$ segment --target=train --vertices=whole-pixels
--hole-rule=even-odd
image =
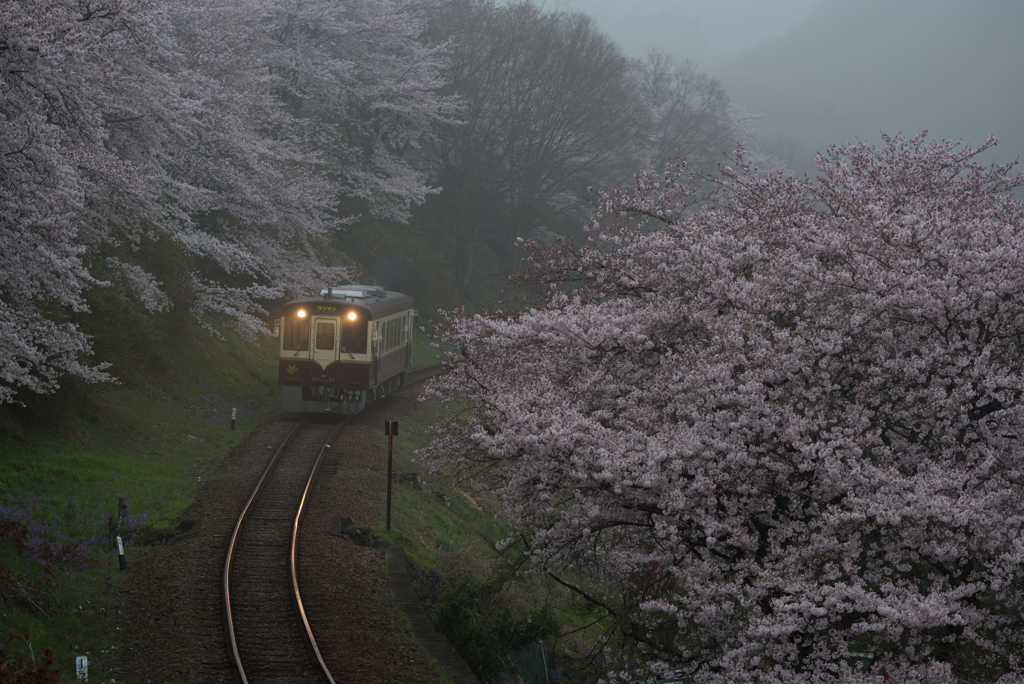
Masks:
[[[290,412],[349,415],[359,413],[369,404],[405,384],[412,359],[413,326],[417,317],[411,296],[386,290],[376,285],[350,285],[331,286],[321,290],[319,296],[291,301],[283,305],[281,318],[274,320],[274,335],[279,341],[279,380],[284,408]]]

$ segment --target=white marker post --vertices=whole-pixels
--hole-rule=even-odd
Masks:
[[[123,546],[121,536],[118,535],[116,538],[117,545],[119,558],[119,562],[120,570],[123,571],[126,569],[126,564]]]
[[[80,682],[87,682],[88,678],[88,663],[87,656],[76,656],[76,680]]]
[[[231,431],[235,431],[237,412],[237,408],[232,408],[231,413]]]

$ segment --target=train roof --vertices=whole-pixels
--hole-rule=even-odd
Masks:
[[[381,286],[353,285],[331,286],[320,291],[320,296],[290,301],[283,306],[287,309],[297,306],[323,306],[325,302],[345,304],[368,311],[371,319],[387,316],[413,307],[413,300],[409,295],[385,290]]]

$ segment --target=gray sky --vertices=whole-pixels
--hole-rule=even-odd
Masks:
[[[643,57],[648,46],[657,47],[681,59],[691,59],[704,66],[716,63],[756,46],[763,40],[781,35],[789,28],[806,17],[819,0],[548,0],[544,4],[546,8],[586,12],[595,17],[603,30],[616,40],[624,51],[632,56]]]
[[[992,134],[1003,141],[990,158],[1009,161],[1024,153],[1024,42],[1019,37],[1024,24],[1024,2],[1016,0],[827,0],[783,36],[770,39],[715,69],[732,100],[761,115],[760,128],[765,138],[780,138],[806,148],[807,156],[832,144],[859,140],[880,145],[882,133],[912,136],[928,129],[929,138],[959,140],[976,147]]]
[[[1019,36],[1024,24],[1024,0],[632,0],[537,0],[550,10],[572,10],[590,13],[627,54],[642,58],[648,46],[658,47],[681,59],[693,59],[701,70],[720,78],[731,100],[759,117],[758,124],[767,151],[794,160],[793,170],[810,170],[814,152],[857,139],[873,144],[881,144],[881,132],[911,136],[927,129],[932,139],[947,138],[978,146],[991,134],[1004,140],[993,157],[1005,162],[1024,154],[1024,42]]]

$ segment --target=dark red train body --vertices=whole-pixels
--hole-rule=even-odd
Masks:
[[[287,411],[350,414],[357,413],[375,399],[404,384],[411,360],[413,322],[416,314],[411,297],[374,286],[346,285],[322,289],[320,297],[291,301],[284,305],[281,319],[275,320],[275,335],[279,340],[279,379],[284,407]]]

